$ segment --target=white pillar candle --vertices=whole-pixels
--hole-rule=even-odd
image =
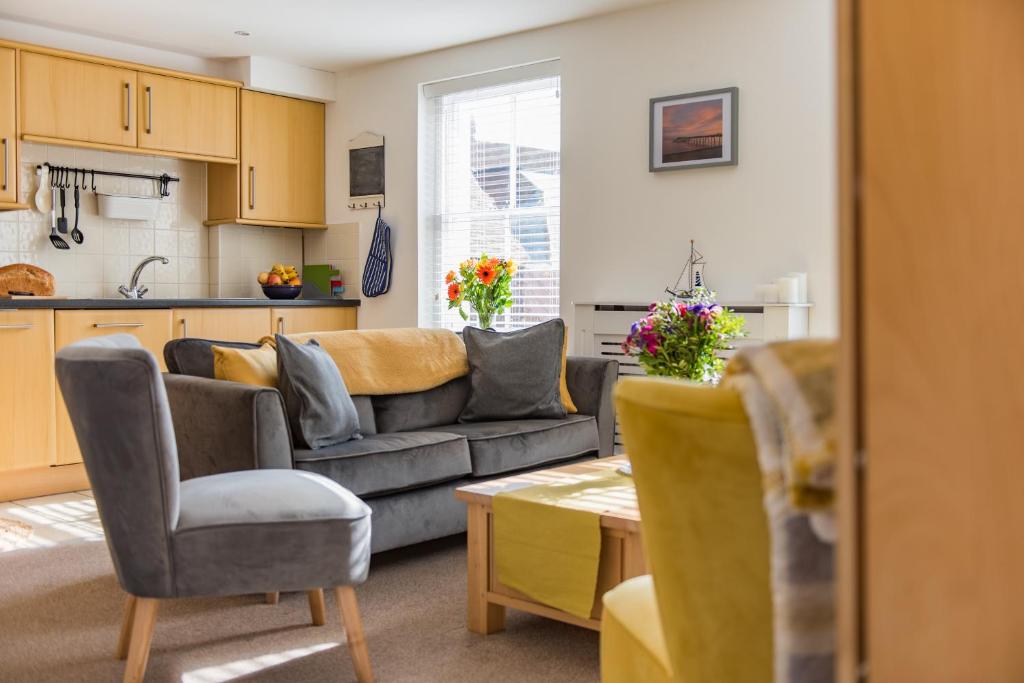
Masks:
[[[778,301],[781,303],[799,303],[799,283],[798,279],[794,277],[785,276],[777,279],[776,284],[778,288]]]
[[[798,303],[807,303],[808,299],[807,292],[807,272],[788,272],[786,277],[793,277],[797,279],[798,283]]]

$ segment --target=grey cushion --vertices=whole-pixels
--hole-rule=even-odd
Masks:
[[[470,370],[470,391],[468,401],[459,418],[459,422],[531,418],[560,418],[567,415],[560,397],[561,358],[565,332],[564,323],[558,318],[529,328],[507,333],[501,333],[470,327],[464,329],[463,334]]]
[[[436,427],[429,430],[465,435],[468,440],[473,476],[488,476],[515,471],[537,465],[556,462],[580,456],[597,453],[600,446],[596,419],[592,416],[576,414],[560,419],[531,419],[460,424]]]
[[[195,338],[185,338],[170,341],[164,347],[163,352],[166,366],[171,373],[210,378],[214,378],[213,345],[223,347],[245,349],[258,349],[260,344],[223,341],[217,341]]]
[[[180,484],[182,510],[174,536],[176,582],[179,594],[219,595],[282,590],[305,590],[311,588],[362,583],[367,576],[371,538],[370,509],[354,495],[328,479],[304,472],[273,470],[258,470],[199,477]]]
[[[467,377],[461,377],[429,390],[415,393],[378,396],[373,397],[373,405],[378,432],[384,432],[414,431],[426,427],[455,423],[466,404],[469,390],[469,381]]]
[[[278,385],[283,395],[295,444],[315,449],[340,443],[360,437],[357,411],[336,365],[327,352],[313,339],[301,346],[281,335],[276,335],[277,349]]]
[[[426,486],[463,477],[471,473],[470,454],[465,437],[455,434],[432,432],[404,432],[368,436],[358,441],[352,441],[316,450],[295,450],[295,468],[324,475],[338,482],[357,495],[370,496]]]
[[[370,396],[352,396],[353,402],[356,408],[360,434],[364,435],[374,434],[378,431],[375,420],[373,403]]]

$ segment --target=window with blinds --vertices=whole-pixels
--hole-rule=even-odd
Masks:
[[[560,173],[560,83],[556,61],[425,86],[423,197],[421,293],[421,321],[430,326],[459,330],[466,324],[455,310],[448,309],[443,276],[465,259],[485,252],[490,256],[514,259],[519,267],[512,283],[514,305],[492,323],[499,330],[519,329],[559,316]],[[475,314],[469,320],[476,325]]]

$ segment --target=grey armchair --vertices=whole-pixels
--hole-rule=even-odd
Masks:
[[[357,678],[365,682],[373,679],[353,586],[366,580],[370,554],[370,510],[361,500],[331,480],[312,473],[283,469],[232,472],[180,481],[175,438],[166,391],[154,357],[126,334],[84,340],[58,351],[56,365],[57,376],[83,456],[119,582],[128,595],[117,657],[127,659],[124,681],[143,680],[159,601],[167,598],[301,591],[307,591],[314,624],[324,624],[323,587],[334,588]]]

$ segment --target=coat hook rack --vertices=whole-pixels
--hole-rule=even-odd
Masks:
[[[95,179],[96,175],[151,180],[157,183],[160,196],[165,197],[169,196],[169,182],[180,182],[180,178],[170,176],[166,174],[157,175],[139,174],[68,167],[44,164],[37,166],[37,170],[48,168],[52,185],[58,187],[62,184],[67,183],[66,187],[71,187],[69,176],[75,176],[76,181],[79,174],[82,178],[82,184],[84,188],[86,175],[89,175],[92,182],[91,191],[96,192]],[[58,178],[58,182],[53,182],[54,175]]]
[[[370,202],[348,202],[348,208],[353,209],[383,208],[383,201],[381,200]]]

